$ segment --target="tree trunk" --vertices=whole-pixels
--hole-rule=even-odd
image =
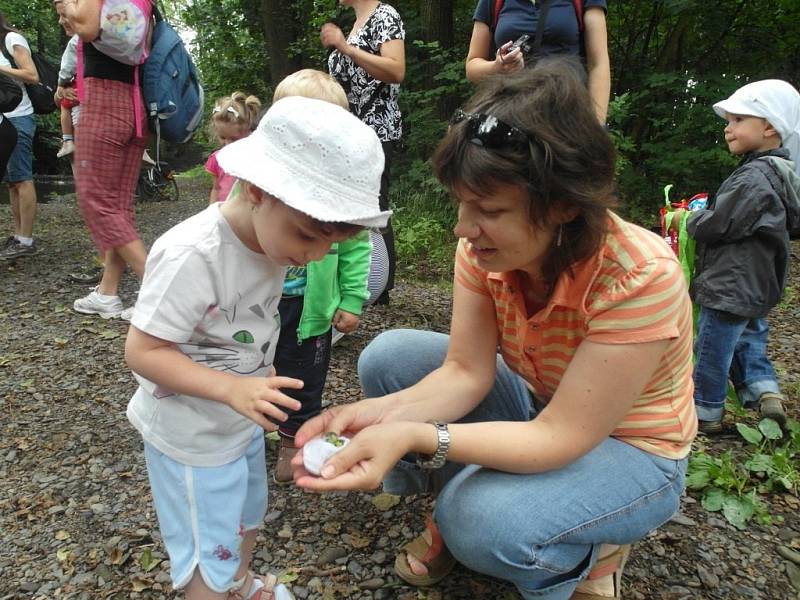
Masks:
[[[299,26],[294,19],[294,10],[293,4],[282,0],[262,0],[262,9],[264,32],[270,63],[270,74],[269,81],[272,87],[276,86],[284,77],[301,68],[301,56],[289,56],[287,50],[298,37]]]
[[[454,27],[453,16],[454,0],[419,0],[420,19],[423,27],[422,36],[425,42],[438,42],[440,51],[450,49],[454,42]],[[436,111],[440,119],[447,119],[457,104],[457,99],[444,96],[437,103]],[[425,77],[424,81],[428,83],[428,87],[436,87],[434,78],[437,73],[438,66],[437,61],[425,60],[423,56]]]

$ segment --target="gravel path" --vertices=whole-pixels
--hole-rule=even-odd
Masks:
[[[135,385],[122,357],[126,325],[75,314],[70,303],[85,290],[67,281],[66,274],[89,257],[93,249],[71,198],[41,206],[38,231],[42,252],[33,258],[0,266],[0,600],[15,598],[171,598],[165,553],[160,542],[144,469],[140,438],[125,420],[124,409]],[[298,598],[401,598],[517,598],[512,588],[459,567],[437,587],[423,592],[403,585],[393,573],[394,550],[418,531],[429,500],[354,492],[317,496],[289,487],[272,487],[268,515],[258,545],[255,568],[284,573]],[[693,498],[687,497],[680,515],[635,547],[625,578],[625,599],[795,599],[800,588],[800,553],[800,529],[797,497],[786,495],[771,498],[771,512],[785,521],[770,527],[754,525],[739,532],[715,514],[706,513]],[[445,331],[448,326],[450,299],[446,287],[402,282],[393,295],[391,307],[370,308],[359,331],[335,346],[326,397],[333,403],[350,402],[360,396],[353,367],[359,351],[383,329],[406,326]],[[774,314],[772,348],[795,417],[800,388],[798,309],[796,303]],[[139,219],[148,244],[171,225],[203,208],[202,191],[185,185],[181,192],[196,199],[170,204],[140,205]],[[132,301],[136,286],[132,277],[125,280],[123,298]],[[0,222],[6,230],[10,221],[8,206],[0,206]],[[739,443],[734,437],[713,441],[714,446],[731,447]],[[796,261],[793,289],[800,295]]]

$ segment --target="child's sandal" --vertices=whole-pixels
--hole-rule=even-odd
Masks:
[[[596,580],[605,577],[612,577],[613,587],[613,596],[605,595],[593,592],[585,591],[581,591],[581,583],[579,583],[577,588],[570,600],[621,600],[621,585],[623,570],[629,556],[631,549],[631,544],[620,546],[613,552],[604,557],[598,559],[587,577],[588,580]]]
[[[228,592],[228,600],[295,600],[295,598],[284,584],[278,584],[278,577],[271,573],[262,576],[256,575],[251,572],[252,578],[261,582],[262,586],[251,596],[248,598],[242,594],[239,590]]]
[[[457,562],[445,545],[437,527],[430,516],[426,520],[426,530],[419,536],[404,546],[402,551],[397,555],[395,562],[395,570],[400,578],[414,586],[430,586],[440,581],[450,573]],[[427,569],[427,575],[418,575],[412,571],[408,561],[408,556],[411,556],[424,565]]]

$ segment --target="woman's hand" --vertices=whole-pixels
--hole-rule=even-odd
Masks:
[[[416,446],[415,441],[423,428],[432,429],[429,424],[402,422],[394,422],[369,426],[353,437],[346,447],[328,460],[322,470],[320,478],[307,473],[303,465],[302,448],[292,460],[296,485],[309,490],[318,491],[362,489],[366,490],[378,488],[386,475],[402,457]]]
[[[524,68],[524,59],[523,54],[520,48],[516,48],[510,50],[513,42],[509,41],[498,49],[495,60],[494,67],[497,73],[507,74],[516,72]]]
[[[333,23],[325,23],[320,30],[320,40],[323,46],[327,48],[333,48],[338,50],[344,54],[347,54],[348,45],[341,29]]]
[[[379,423],[387,416],[385,404],[381,398],[370,398],[354,403],[336,406],[309,420],[298,431],[295,438],[295,445],[300,448],[309,440],[325,433],[332,431],[340,435],[351,437],[368,426]]]

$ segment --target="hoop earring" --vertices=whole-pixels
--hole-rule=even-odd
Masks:
[[[563,224],[564,223],[560,224],[557,236],[556,246],[561,248],[562,242]]]

